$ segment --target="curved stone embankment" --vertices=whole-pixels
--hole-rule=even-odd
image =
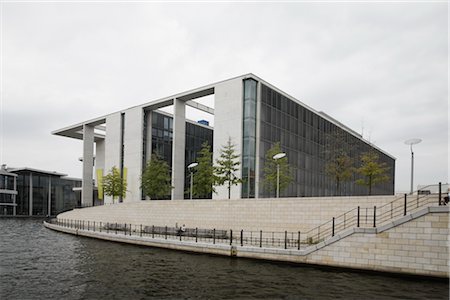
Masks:
[[[217,243],[201,241],[169,239],[162,237],[140,236],[137,231],[129,235],[112,232],[107,233],[70,228],[48,223],[44,223],[47,228],[77,235],[119,242],[178,250],[260,259],[283,261],[380,271],[449,278],[449,246],[448,242],[449,230],[449,207],[426,207],[413,213],[397,219],[392,222],[376,228],[354,228],[344,231],[325,241],[301,250],[291,249],[268,248],[236,244]]]
[[[73,210],[60,214],[57,218],[116,223],[122,224],[126,223],[176,227],[184,224],[189,228],[205,228],[209,229],[218,228],[226,230],[241,231],[239,230],[254,231],[295,232],[300,231],[305,232],[357,207],[358,206],[371,208],[375,205],[379,207],[397,198],[396,196],[372,196],[368,197],[323,197],[301,198],[284,198],[276,199],[272,198],[256,199],[221,200],[183,200],[126,202]]]

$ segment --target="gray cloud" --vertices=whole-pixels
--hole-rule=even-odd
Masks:
[[[316,109],[324,111],[360,133],[364,122],[364,136],[397,158],[396,190],[409,189],[409,149],[402,141],[412,137],[421,137],[424,141],[416,147],[417,183],[425,184],[448,180],[448,76],[447,72],[448,54],[447,3],[169,3],[3,3],[2,111],[1,115],[3,127],[2,162],[17,166],[24,165],[61,171],[80,177],[81,167],[77,159],[81,152],[81,141],[50,136],[50,131],[78,122],[209,83],[252,72]]]

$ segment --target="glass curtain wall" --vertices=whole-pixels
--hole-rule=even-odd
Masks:
[[[25,172],[21,173],[18,173],[17,182],[17,190],[18,194],[16,197],[16,201],[17,205],[16,210],[16,215],[29,215],[29,206],[30,192],[29,194],[30,188],[30,172]]]
[[[81,180],[75,180],[67,179],[56,177],[52,177],[51,186],[51,215],[56,215],[65,211],[71,210],[75,207],[81,207],[81,192],[77,192],[73,191],[73,187],[81,187]]]
[[[158,155],[172,167],[172,152],[173,130],[173,117],[153,111],[152,114],[152,122],[151,126],[152,134],[152,152]],[[206,140],[212,148],[213,144],[213,130],[204,126],[195,124],[190,122],[186,122],[185,147],[185,167],[186,169],[185,188],[189,182],[187,167],[190,163],[196,161],[198,152],[201,150],[201,146]],[[144,143],[144,159],[150,155],[147,148],[147,143]],[[185,198],[188,198],[188,193],[185,193]],[[170,200],[170,194],[165,198]],[[150,131],[150,128],[145,129]]]
[[[243,108],[243,146],[242,169],[242,177],[243,181],[242,186],[242,198],[255,198],[255,186],[256,142],[256,120],[257,82],[252,79],[244,79]]]
[[[40,174],[33,174],[32,178],[33,186],[33,205],[32,214],[38,216],[46,216],[48,213],[48,207],[49,185],[49,176]]]
[[[206,141],[210,146],[212,152],[213,146],[213,130],[209,128],[191,123],[186,122],[186,132],[185,159],[185,184],[184,182],[185,189],[184,198],[189,199],[190,174],[187,167],[190,163],[197,161],[198,153],[202,148],[202,144]],[[208,198],[212,198],[212,193],[205,197]]]
[[[394,194],[394,175],[395,161],[391,158],[340,127],[330,122],[321,116],[300,105],[281,94],[262,84],[261,90],[260,143],[260,176],[262,180],[266,153],[274,143],[280,142],[282,149],[287,155],[293,178],[292,182],[287,189],[281,192],[281,196],[289,197],[333,196],[338,194],[334,180],[326,174],[326,167],[330,153],[336,146],[329,137],[339,137],[341,146],[357,165],[362,153],[371,150],[376,152],[382,162],[386,162],[390,168],[390,182],[377,185],[373,189],[373,194]],[[341,183],[339,195],[367,195],[367,188],[354,184],[358,177],[355,173],[349,181]],[[260,197],[274,197],[263,186],[260,190]]]

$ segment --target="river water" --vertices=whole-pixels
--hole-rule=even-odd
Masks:
[[[249,298],[292,299],[449,299],[449,285],[447,281],[399,277],[380,274],[354,272],[346,270],[327,269],[308,266],[188,253],[102,241],[57,232],[44,228],[40,219],[0,219],[0,299],[157,299],[170,298],[245,299]]]

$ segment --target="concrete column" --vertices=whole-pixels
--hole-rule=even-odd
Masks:
[[[174,99],[173,129],[172,157],[172,186],[174,187],[172,190],[172,200],[180,200],[184,199],[184,183],[185,161],[185,102],[178,99]]]
[[[105,140],[97,140],[95,143],[96,147],[95,160],[95,168],[104,170],[105,166]]]
[[[105,160],[104,171],[104,176],[114,167],[119,168],[120,163],[121,147],[120,136],[121,132],[120,123],[121,113],[119,112],[106,116],[106,125],[105,148],[105,155],[104,162]],[[113,202],[112,197],[104,195],[104,204],[112,204]]]
[[[147,122],[146,139],[146,146],[145,144],[146,150],[146,159],[143,169],[145,168],[147,162],[150,161],[152,153],[152,111],[148,111],[146,115],[147,117],[146,124]]]
[[[82,206],[92,206],[93,200],[93,172],[94,138],[94,126],[87,125],[83,125],[83,168],[82,185],[82,189],[81,202]]]

